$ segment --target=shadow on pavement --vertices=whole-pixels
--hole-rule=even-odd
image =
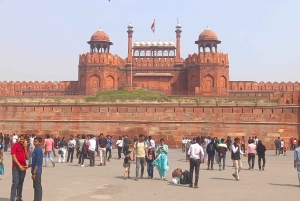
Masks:
[[[235,179],[231,179],[223,178],[211,178],[209,179],[222,180],[235,181],[237,181]]]
[[[299,189],[299,185],[287,184],[280,184],[268,183],[269,185],[280,186],[294,187],[298,187]]]
[[[0,201],[10,201],[10,199],[6,198],[0,198]]]

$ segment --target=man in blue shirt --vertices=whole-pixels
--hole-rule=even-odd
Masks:
[[[294,154],[294,168],[296,168],[298,173],[299,185],[300,188],[300,140],[298,140],[298,148],[295,149]]]
[[[111,151],[113,147],[114,141],[112,138],[112,136],[108,135],[107,138],[108,138],[107,143],[106,155],[107,161],[110,161],[110,159],[112,156]],[[109,153],[109,155],[107,158],[107,154]]]
[[[37,137],[34,139],[34,143],[35,149],[33,150],[32,157],[32,161],[31,170],[33,183],[34,193],[34,201],[42,201],[42,194],[41,177],[42,171],[43,155],[43,151],[40,145],[42,144],[42,139],[41,137]]]

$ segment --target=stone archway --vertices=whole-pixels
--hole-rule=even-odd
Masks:
[[[213,87],[214,87],[214,77],[212,75],[208,74],[203,78],[203,91],[206,92],[211,92]]]
[[[86,83],[85,77],[83,74],[80,78],[80,88],[84,88],[85,86],[85,81]]]
[[[99,88],[100,86],[100,77],[97,75],[95,74],[91,76],[90,79],[90,87],[93,88]]]
[[[219,80],[218,84],[219,82],[218,87],[221,88],[227,88],[227,80],[225,76],[223,75],[221,76],[220,76]]]
[[[110,89],[114,89],[115,87],[115,80],[113,76],[110,75],[106,77],[106,88]]]

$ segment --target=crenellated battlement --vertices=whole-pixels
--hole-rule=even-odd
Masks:
[[[208,64],[209,63],[214,64],[227,66],[229,65],[228,54],[220,53],[210,53],[212,52],[205,53],[199,52],[201,53],[194,53],[193,55],[189,54],[188,56],[189,57],[185,59],[185,65],[188,66],[199,64],[203,64],[204,63]]]
[[[284,83],[286,82],[277,83],[279,82],[270,83],[272,82],[262,82],[244,81],[230,81],[229,84],[230,90],[237,91],[299,91],[300,89],[300,84],[297,82],[294,83],[290,82]]]
[[[120,67],[124,67],[124,60],[117,55],[113,55],[110,53],[88,53],[84,54],[80,54],[79,57],[79,66],[84,65],[91,64],[95,64],[110,65]]]
[[[44,81],[40,82],[36,81],[34,82],[30,81],[28,82],[22,81],[24,82],[15,81],[17,82],[9,81],[11,82],[3,81],[5,82],[0,82],[0,96],[15,96],[28,94],[29,95],[40,95],[35,93],[39,93],[56,92],[62,91],[60,92],[67,91],[76,91],[78,88],[78,81],[64,81],[58,82],[56,81],[52,82],[50,81],[46,82]],[[55,95],[57,94],[52,94]]]
[[[175,58],[162,58],[158,57],[152,58],[143,58],[139,57],[137,58],[133,58],[132,65],[134,67],[163,67],[161,68],[169,67],[173,67],[178,63],[184,64],[184,60],[181,57],[179,63],[178,61],[177,63]],[[132,64],[128,62],[128,58],[127,58],[123,61],[127,64],[130,65]]]

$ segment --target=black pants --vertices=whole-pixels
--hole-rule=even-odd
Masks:
[[[41,178],[41,174],[39,174],[37,173],[35,177],[35,180],[33,180],[34,196],[34,201],[42,201],[42,191]]]
[[[78,163],[79,165],[83,165],[84,163],[85,156],[86,154],[81,151],[79,151],[79,159]]]
[[[259,169],[261,169],[261,160],[263,161],[263,166],[262,167],[265,167],[266,159],[265,161],[265,156],[258,156],[258,161]]]
[[[193,175],[194,169],[195,171],[195,184],[194,184],[196,187],[198,184],[199,176],[200,164],[200,160],[194,159],[190,159],[190,177],[191,175],[190,180],[190,185],[193,185]]]
[[[253,153],[249,153],[248,156],[248,162],[249,168],[253,169],[254,168],[255,154]]]
[[[111,156],[111,149],[107,148],[106,151],[106,156],[107,160],[110,160]],[[109,152],[109,156],[108,154]],[[107,155],[108,155],[108,156],[107,157]]]
[[[122,147],[118,147],[118,157],[120,160],[121,157]]]
[[[130,149],[129,148],[128,146],[124,146],[123,149],[124,156],[126,156],[126,152]]]
[[[89,152],[90,165],[91,167],[95,165],[95,151],[90,151],[89,149],[88,154]]]
[[[68,163],[71,155],[71,162],[70,160],[71,164],[73,162],[74,148],[73,146],[73,148],[69,148],[68,153],[67,161]]]
[[[207,162],[208,166],[209,169],[210,166],[211,164],[211,168],[213,168],[214,162],[214,158],[215,154],[208,154],[208,164]]]

